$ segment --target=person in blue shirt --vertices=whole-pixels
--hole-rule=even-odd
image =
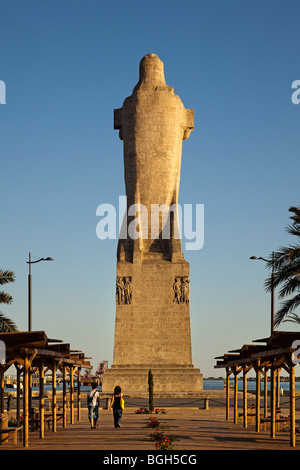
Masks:
[[[97,390],[97,384],[92,384],[92,389],[89,393],[88,391],[87,397],[88,415],[91,426],[91,430],[97,427],[97,423],[99,418],[99,412],[100,396],[98,391]]]

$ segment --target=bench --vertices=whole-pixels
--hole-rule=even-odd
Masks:
[[[255,421],[256,417],[256,409],[255,405],[250,405],[247,409],[247,418],[251,423],[251,421]],[[244,418],[244,412],[240,412],[239,415],[239,419],[242,418]]]
[[[250,422],[254,422],[256,419],[256,413],[250,412],[251,413],[247,413],[247,420]],[[244,419],[244,413],[239,413],[239,419]]]
[[[5,434],[7,434],[7,436],[5,436],[2,440],[2,436],[0,440],[0,445],[5,442],[7,441],[11,434],[13,435],[14,443],[15,444],[17,444],[18,432],[23,430],[23,426],[18,426],[20,427],[9,427],[1,428],[0,431],[0,435]]]
[[[53,418],[52,413],[45,413],[44,419],[45,417],[45,423],[49,424],[48,425],[49,430],[50,429],[50,425],[53,420]],[[56,418],[56,422],[63,418],[63,413],[57,413]]]
[[[290,419],[288,418],[278,418],[276,419],[275,420],[276,430],[278,431],[285,430],[289,427],[290,421]],[[262,418],[261,421],[262,424],[267,425],[271,425],[271,418]]]

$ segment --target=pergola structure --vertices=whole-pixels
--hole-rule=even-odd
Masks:
[[[258,344],[243,345],[240,349],[230,351],[222,356],[214,358],[217,360],[215,368],[226,368],[226,420],[229,420],[229,378],[232,373],[234,377],[234,422],[237,423],[237,404],[238,376],[242,371],[243,375],[243,417],[244,427],[247,427],[247,374],[252,368],[256,373],[256,400],[255,415],[256,431],[260,432],[262,423],[270,422],[270,428],[271,438],[275,438],[276,427],[282,419],[279,416],[280,384],[280,375],[282,368],[289,374],[290,388],[289,392],[290,406],[289,426],[290,430],[290,446],[295,448],[296,442],[295,413],[295,366],[299,361],[297,357],[300,344],[300,333],[294,332],[282,332],[276,331],[269,337],[253,341],[253,343],[262,343]],[[267,416],[267,376],[269,370],[271,378],[270,386],[270,417]],[[264,376],[264,410],[262,416],[260,411],[261,391],[261,376]]]
[[[63,427],[67,426],[67,373],[69,377],[70,385],[69,391],[70,423],[74,423],[74,375],[77,375],[78,381],[77,404],[77,419],[80,420],[81,403],[80,378],[81,369],[91,369],[90,363],[82,352],[70,349],[70,344],[54,339],[49,339],[44,331],[32,331],[28,332],[14,332],[0,333],[0,341],[4,342],[6,353],[5,363],[0,365],[0,413],[4,413],[4,373],[14,364],[17,374],[17,401],[16,418],[20,420],[21,402],[21,376],[23,376],[23,447],[29,447],[29,430],[33,419],[31,415],[32,403],[32,374],[38,374],[39,380],[39,414],[36,420],[39,428],[40,438],[44,437],[46,415],[45,410],[44,378],[47,371],[52,371],[52,409],[48,418],[52,424],[52,431],[56,433],[56,427],[58,415],[57,410],[57,371],[62,371],[63,387],[63,396],[62,417]]]

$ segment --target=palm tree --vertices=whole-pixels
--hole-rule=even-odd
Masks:
[[[5,316],[0,312],[0,332],[11,331],[17,331],[17,328],[15,324],[12,320]],[[0,268],[0,285],[3,285],[15,281],[15,275],[12,271],[8,270],[1,270]],[[13,303],[12,302],[12,296],[4,291],[0,291],[0,303],[9,304]]]
[[[293,296],[282,302],[281,306],[277,312],[275,317],[274,326],[277,326],[290,314],[296,315],[292,311],[300,305],[300,242],[286,247],[281,247],[268,262],[268,268],[274,267],[274,277],[272,281],[272,275],[266,280],[265,285],[267,291],[271,291],[272,287],[282,286],[279,292],[279,299],[283,299],[293,294]],[[287,232],[297,237],[300,237],[300,207],[290,207],[289,211],[294,213],[294,215],[290,217],[294,222],[286,228]]]

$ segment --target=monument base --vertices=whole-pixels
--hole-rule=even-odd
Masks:
[[[112,393],[116,385],[120,386],[124,394],[148,394],[148,373],[151,368],[153,376],[155,394],[167,393],[175,393],[179,396],[184,396],[190,392],[198,392],[203,390],[203,377],[199,369],[195,369],[193,366],[171,365],[163,365],[161,366],[157,365],[135,365],[113,366],[107,369],[103,377],[102,391],[106,393]]]

